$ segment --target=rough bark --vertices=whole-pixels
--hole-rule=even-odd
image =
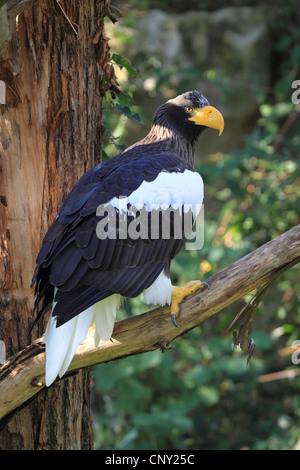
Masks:
[[[81,368],[153,350],[158,348],[167,349],[171,347],[170,343],[177,337],[186,333],[196,326],[257,287],[264,285],[275,278],[284,270],[300,261],[300,225],[294,228],[266,244],[224,269],[207,280],[209,288],[197,292],[182,303],[178,321],[181,327],[177,329],[171,324],[169,307],[160,308],[150,312],[118,322],[115,326],[112,341],[100,342],[99,348],[95,348],[93,336],[94,332],[91,329],[83,344],[79,346],[68,372],[73,373]],[[0,370],[0,422],[33,397],[45,387],[44,371],[45,367],[45,356],[43,343],[39,340],[10,360]]]
[[[111,1],[65,0],[63,4],[65,15],[55,0],[38,3],[10,21],[12,39],[0,64],[0,79],[6,83],[6,104],[0,107],[0,307],[0,340],[5,342],[7,357],[13,355],[43,333],[43,323],[35,331],[31,340],[28,335],[32,320],[33,293],[30,287],[31,280],[42,238],[66,195],[82,174],[101,160],[102,115],[103,75],[99,62],[105,48],[101,42],[93,43],[94,35],[103,28],[103,6]],[[37,400],[13,418],[0,434],[0,449],[86,449],[92,447],[90,404],[90,370],[86,369],[72,379],[62,382],[39,396]],[[14,6],[21,2],[10,2]]]

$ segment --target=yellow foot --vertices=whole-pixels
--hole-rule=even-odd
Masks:
[[[171,298],[171,316],[172,322],[175,326],[179,328],[181,326],[177,324],[176,319],[180,310],[179,303],[187,296],[191,294],[197,290],[204,287],[209,287],[206,282],[202,282],[198,280],[188,282],[188,283],[183,286],[179,287],[173,286],[173,290]]]

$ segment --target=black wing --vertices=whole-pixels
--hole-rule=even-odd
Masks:
[[[186,169],[194,170],[178,156],[170,154],[141,154],[137,146],[131,150],[97,166],[86,173],[74,187],[62,205],[58,215],[45,236],[37,261],[37,266],[32,283],[35,287],[36,300],[35,307],[43,300],[37,319],[51,307],[54,295],[54,288],[57,288],[55,299],[57,303],[52,314],[57,317],[57,326],[61,325],[98,301],[114,293],[118,293],[124,296],[136,297],[153,283],[169,260],[177,254],[185,241],[184,236],[180,239],[171,238],[167,240],[146,238],[130,239],[99,239],[96,229],[100,219],[96,214],[97,208],[115,197],[127,197],[141,185],[143,181],[152,182],[161,171],[174,172],[182,172]]]

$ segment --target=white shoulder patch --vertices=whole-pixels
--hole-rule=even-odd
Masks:
[[[108,201],[106,205],[110,205],[121,210],[126,208],[126,205],[134,206],[138,210],[144,206],[150,211],[153,209],[164,208],[171,206],[175,209],[182,207],[185,213],[192,208],[193,214],[196,216],[200,211],[204,196],[204,188],[203,181],[199,173],[187,169],[182,172],[177,173],[164,171],[160,173],[154,181],[150,182],[145,181],[134,191],[126,198],[121,198],[115,197]]]

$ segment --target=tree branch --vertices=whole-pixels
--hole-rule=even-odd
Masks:
[[[160,308],[116,323],[111,341],[100,342],[99,347],[95,349],[94,340],[94,331],[90,330],[85,340],[78,348],[67,373],[73,373],[81,368],[153,350],[158,348],[167,349],[175,338],[186,333],[190,330],[228,306],[247,293],[271,280],[282,268],[300,261],[300,224],[292,229],[245,256],[206,280],[210,287],[196,292],[182,302],[179,320],[180,328],[175,328],[170,320],[170,312],[169,307]],[[41,338],[10,359],[0,368],[0,419],[7,418],[30,400],[41,390],[45,387],[44,377],[45,359],[44,347]]]
[[[9,20],[16,17],[18,15],[27,9],[30,8],[41,1],[42,0],[9,0],[5,2],[7,6],[7,10],[8,18]]]

